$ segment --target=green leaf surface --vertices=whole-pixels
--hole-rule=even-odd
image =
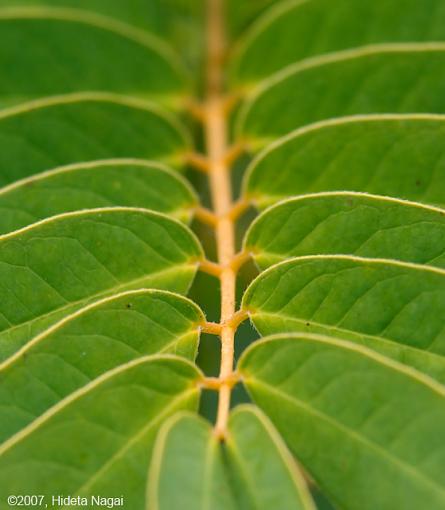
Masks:
[[[181,223],[158,213],[130,208],[111,208],[71,213],[51,218],[26,228],[0,237],[0,282],[2,298],[0,302],[0,344],[3,355],[10,355],[31,338],[63,317],[98,299],[123,291],[142,288],[157,288],[186,293],[193,279],[199,260],[202,256],[201,247],[191,231]]]
[[[311,489],[312,496],[316,505],[317,510],[336,510],[332,503],[327,499],[326,494],[322,492],[319,488],[320,487],[312,486]]]
[[[276,3],[261,16],[257,18],[238,44],[231,65],[232,78],[236,84],[250,84],[300,60],[320,54],[379,43],[403,42],[440,41],[445,40],[445,6],[441,0],[426,0],[421,3],[416,0],[355,0],[336,0],[335,5],[329,0],[286,0]]]
[[[0,0],[0,6],[5,7],[39,7],[43,6],[57,8],[71,8],[80,9],[84,11],[90,11],[108,17],[124,21],[129,24],[142,27],[154,32],[158,32],[165,36],[164,28],[172,22],[172,16],[177,15],[186,2],[181,2],[181,0],[170,0],[166,2],[163,0],[151,0],[148,2],[145,0],[126,0],[124,4],[121,0]]]
[[[226,441],[221,444],[208,423],[202,419],[188,414],[179,414],[168,421],[162,428],[157,441],[150,470],[148,498],[148,509],[153,510],[169,510],[180,506],[186,510],[213,509],[265,510],[273,506],[278,510],[314,510],[314,506],[301,474],[286,447],[270,422],[259,410],[251,406],[244,406],[236,409],[230,417]]]
[[[198,202],[196,194],[186,180],[163,165],[148,161],[117,159],[96,161],[62,167],[27,178],[0,189],[0,234],[7,233],[48,217],[72,211],[116,206],[139,207],[166,213],[188,223]]]
[[[236,41],[237,38],[250,26],[257,16],[261,15],[268,7],[274,3],[274,0],[261,0],[240,2],[237,0],[227,0],[225,3],[225,14],[227,27],[230,38]]]
[[[16,505],[26,508],[122,507],[126,510],[334,510],[443,510],[445,501],[445,5],[442,0],[161,0],[0,0],[0,510]],[[19,495],[43,495],[37,505]],[[56,500],[58,495],[87,498],[79,501]],[[184,295],[190,291],[207,315]],[[256,341],[258,336],[278,334],[282,336]],[[249,228],[256,209],[261,214]],[[194,284],[196,272],[206,273]]]
[[[244,249],[252,253],[258,266],[263,269],[287,259],[298,256],[324,254],[353,254],[363,257],[395,259],[445,268],[445,210],[385,197],[347,192],[331,192],[304,196],[284,201],[268,209],[260,215],[250,227],[246,235]]]
[[[174,118],[153,104],[115,95],[86,93],[55,97],[29,103],[0,112],[0,185],[8,184],[43,171],[70,164],[112,158],[136,158],[162,161],[176,166],[184,164],[183,155],[189,148],[189,140],[187,134]]]
[[[260,83],[248,96],[238,116],[236,129],[237,135],[256,145],[263,144],[302,126],[330,118],[351,115],[375,113],[445,113],[445,97],[442,92],[445,87],[445,43],[385,45],[357,49],[319,57],[315,57],[288,67]]]
[[[416,371],[399,364],[360,346],[332,338],[312,335],[284,335],[258,342],[242,355],[239,366],[244,381],[253,399],[271,418],[287,443],[316,481],[331,497],[334,503],[344,510],[393,510],[397,508],[415,510],[419,508],[442,509],[445,504],[445,478],[443,469],[445,436],[445,390],[443,386]]]
[[[249,167],[244,182],[244,193],[257,207],[262,208],[283,198],[301,194],[328,191],[360,191],[397,197],[434,204],[445,204],[445,117],[437,115],[371,115],[360,117],[353,117],[323,122],[294,132],[276,142],[259,154]]]
[[[445,316],[443,312],[445,300],[445,271],[431,267],[386,260],[360,258],[348,256],[321,255],[296,258],[273,266],[254,280],[244,295],[242,308],[248,311],[255,326],[262,335],[295,331],[319,333],[344,339],[364,345],[425,372],[445,383]]]
[[[146,504],[147,510],[167,510],[178,508],[185,510],[233,510],[237,508],[230,489],[220,444],[209,423],[200,417],[187,414],[178,414],[170,419],[162,428],[157,438],[150,468]]]
[[[279,510],[316,510],[302,474],[295,461],[269,419],[254,406],[239,406],[230,415],[227,443],[227,455],[231,462],[236,498],[240,509],[265,510],[272,508]]]
[[[180,296],[162,291],[138,290],[125,292],[92,304],[70,315],[30,340],[24,347],[0,364],[0,443],[23,428],[61,400],[106,372],[140,357],[158,353],[171,353],[194,360],[196,355],[200,333],[199,326],[205,319],[199,308],[190,301]]]
[[[143,508],[145,479],[157,429],[168,416],[181,409],[196,409],[199,390],[196,383],[201,374],[190,362],[171,356],[149,356],[128,363],[106,373],[78,391],[71,394],[5,443],[0,448],[0,502],[4,507],[7,495],[23,493],[45,495],[48,506],[63,508],[64,504],[51,504],[52,495],[124,497],[124,505],[130,508]]]
[[[0,0],[0,7],[25,7],[30,8],[45,7],[73,9],[112,19],[144,30],[140,36],[153,38],[153,34],[166,41],[169,45],[173,45],[181,52],[181,56],[196,57],[196,53],[202,53],[203,14],[205,10],[202,0],[195,0],[191,2],[184,0],[90,0]]]
[[[148,34],[144,34],[118,22],[99,17],[86,11],[28,7],[30,8],[0,9],[0,31],[2,42],[0,49],[0,68],[9,70],[0,80],[0,103],[5,104],[17,103],[38,97],[85,91],[104,91],[130,95],[142,98],[155,97],[174,106],[186,92],[184,72],[178,60],[168,47]],[[34,76],[32,80],[26,79],[30,75]]]

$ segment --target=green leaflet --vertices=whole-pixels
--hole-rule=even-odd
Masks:
[[[324,122],[296,131],[281,139],[258,155],[249,167],[244,180],[243,193],[260,208],[264,207],[282,198],[308,193],[336,190],[360,191],[397,197],[434,204],[445,204],[445,160],[444,156],[445,138],[445,116],[433,115],[369,115],[369,116],[345,118]]]
[[[152,24],[160,21],[155,18],[157,12],[159,2],[152,0],[149,3],[144,0],[128,0],[124,3],[120,0],[0,0],[0,6],[8,8],[14,7],[29,8],[43,7],[62,8],[73,8],[91,12],[100,15],[120,20],[128,24],[150,29]]]
[[[205,320],[203,314],[195,304],[180,296],[162,291],[148,290],[128,291],[92,304],[68,316],[32,339],[14,355],[0,364],[0,443],[24,427],[61,400],[106,372],[135,359],[151,354],[168,352],[195,360],[200,333],[199,326]]]
[[[273,506],[278,510],[314,510],[314,506],[303,479],[294,461],[271,424],[265,416],[252,406],[243,406],[236,409],[230,417],[228,435],[225,445],[221,446],[209,424],[200,418],[187,414],[179,414],[171,418],[162,428],[157,440],[150,470],[147,500],[149,510],[168,510],[180,507],[186,510],[230,510],[265,510]]]
[[[193,280],[202,252],[199,243],[190,230],[182,224],[163,215],[141,209],[121,208],[111,208],[76,212],[54,217],[12,233],[0,237],[0,282],[2,298],[0,302],[0,357],[4,358],[12,354],[28,340],[58,320],[93,301],[115,293],[138,288],[159,288],[185,293]]]
[[[210,424],[197,415],[179,414],[167,421],[161,429],[156,442],[149,473],[146,506],[146,510],[168,510],[178,508],[185,510],[233,510],[237,508],[230,489],[219,441],[213,433]]]
[[[187,181],[164,166],[154,162],[139,160],[114,159],[116,160],[104,160],[72,165],[51,170],[14,183],[0,190],[0,233],[6,233],[20,228],[42,219],[59,214],[77,210],[116,206],[139,207],[167,213],[184,221],[189,221],[198,202],[197,196]]]
[[[294,459],[290,454],[281,438],[267,417],[254,406],[241,406],[232,411],[229,422],[229,434],[227,440],[227,455],[233,468],[233,484],[238,489],[235,493],[240,509],[249,508],[257,510],[266,510],[272,508],[279,510],[316,510],[303,477]]]
[[[342,116],[373,113],[445,113],[445,97],[442,93],[445,86],[445,43],[385,45],[351,50],[307,60],[289,67],[262,82],[250,93],[237,118],[236,134],[254,145],[264,144],[299,127],[325,119]]]
[[[318,488],[320,487],[312,487],[312,495],[314,500],[316,504],[316,508],[319,510],[336,510],[326,497],[326,495]]]
[[[267,9],[270,5],[274,3],[274,0],[257,0],[254,2],[246,1],[248,2],[240,2],[237,0],[226,0],[225,5],[226,22],[229,35],[229,37],[235,41],[238,37],[255,19],[258,16]]]
[[[254,259],[260,269],[264,269],[276,263],[296,256],[324,254],[353,254],[364,257],[395,259],[445,268],[445,210],[390,198],[347,192],[333,192],[303,196],[285,201],[268,209],[260,215],[250,227],[245,238],[244,249],[253,253]]]
[[[195,0],[191,2],[180,0],[124,0],[0,0],[0,7],[49,7],[81,10],[109,18],[146,30],[165,40],[169,44],[174,45],[183,56],[185,52],[188,57],[196,57],[196,52],[201,51],[203,24],[202,15],[204,11],[204,6],[202,0]],[[144,31],[141,35],[147,37],[154,37]]]
[[[245,384],[256,403],[270,416],[290,447],[317,481],[339,507],[345,510],[390,510],[442,509],[445,504],[445,478],[443,469],[445,434],[445,390],[443,386],[413,370],[362,347],[332,338],[312,335],[285,335],[258,342],[246,351],[238,364]]]
[[[445,333],[443,308],[445,300],[445,270],[388,260],[368,259],[346,256],[320,255],[292,259],[271,267],[254,280],[243,297],[242,308],[249,311],[251,319],[261,335],[294,331],[319,333],[357,342],[425,372],[445,383]]]
[[[0,80],[0,102],[6,105],[40,97],[84,91],[104,91],[131,95],[142,98],[155,97],[172,105],[185,94],[186,88],[183,71],[174,54],[159,41],[116,22],[90,14],[86,11],[41,8],[0,9],[0,31],[2,42],[0,49],[0,68],[9,70]],[[29,75],[33,76],[32,80],[26,79]]]
[[[445,40],[445,6],[441,0],[426,0],[420,3],[416,0],[365,0],[337,0],[334,5],[331,0],[288,0],[279,2],[257,19],[238,44],[231,65],[232,78],[235,84],[249,84],[267,76],[297,61],[320,54],[379,43],[402,42],[441,41]]]
[[[0,185],[4,185],[40,172],[64,165],[102,159],[117,158],[134,158],[158,160],[178,166],[184,164],[183,155],[189,148],[189,139],[177,121],[158,107],[152,104],[110,94],[96,94],[86,93],[56,97],[33,102],[9,109],[0,112]]]
[[[196,367],[182,359],[170,356],[151,356],[138,359],[108,372],[63,400],[6,442],[0,448],[0,501],[3,508],[8,495],[22,492],[45,495],[48,507],[63,508],[64,504],[51,504],[51,496],[56,495],[86,496],[101,495],[109,497],[124,497],[126,507],[142,509],[146,474],[156,431],[164,419],[179,409],[196,409],[199,390],[196,382],[201,377]]]
[[[165,36],[165,28],[175,20],[171,18],[179,13],[181,9],[186,10],[186,7],[181,5],[181,0],[169,1],[167,5],[163,0],[151,0],[148,2],[145,0],[126,0],[124,4],[121,0],[0,0],[0,6],[11,7],[24,7],[39,6],[72,8],[86,10],[123,21],[129,24],[142,27]]]

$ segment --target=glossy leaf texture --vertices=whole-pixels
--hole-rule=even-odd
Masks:
[[[196,357],[201,325],[205,319],[199,308],[187,299],[165,291],[145,290],[123,292],[93,303],[67,316],[31,339],[19,350],[0,364],[0,441],[4,441],[74,392],[90,383],[108,371],[142,357],[158,353],[170,353],[182,356],[193,361]]]
[[[149,510],[166,510],[180,506],[185,509],[208,508],[226,510],[250,509],[261,510],[269,508],[272,503],[277,510],[311,510],[315,509],[304,480],[295,462],[269,420],[257,409],[251,406],[238,407],[230,417],[227,440],[222,446],[209,425],[203,419],[187,414],[180,414],[171,418],[162,428],[157,440],[150,470],[147,501]]]
[[[124,497],[127,505],[134,508],[142,507],[144,500],[145,475],[157,430],[164,419],[180,409],[196,410],[199,391],[197,384],[200,374],[194,366],[181,358],[164,356],[149,356],[139,358],[107,372],[82,388],[72,393],[4,443],[0,449],[0,500],[4,501],[11,492],[27,491],[44,495],[51,504],[51,496],[59,494],[84,497],[104,494],[110,497]],[[56,502],[54,506],[63,508],[63,503]]]
[[[262,335],[292,331],[320,333],[362,344],[425,372],[445,383],[445,347],[443,306],[445,301],[445,271],[431,267],[381,259],[372,259],[335,255],[316,255],[292,259],[276,265],[261,274],[250,286],[244,295],[242,307],[247,311],[253,323]]]
[[[445,392],[443,386],[417,372],[363,347],[329,337],[302,334],[297,336],[285,335],[265,339],[251,347],[243,356],[240,367],[244,381],[253,399],[271,418],[293,451],[301,460],[314,478],[340,508],[353,508],[389,510],[396,508],[415,509],[422,506],[440,510],[445,500],[443,463],[444,459]]]
[[[246,236],[244,249],[252,253],[256,263],[263,269],[292,257],[322,254],[353,254],[363,257],[394,259],[445,268],[445,210],[416,203],[380,196],[348,192],[329,192],[302,196],[281,202],[262,213],[251,226]]]
[[[151,287],[186,293],[194,277],[201,254],[201,248],[193,234],[182,224],[161,214],[143,210],[124,208],[112,208],[75,212],[53,217],[25,228],[0,237],[0,279],[3,298],[1,302],[0,343],[3,358],[13,353],[30,338],[60,319],[92,301],[127,290]]]
[[[444,158],[445,136],[445,117],[438,115],[395,115],[391,114],[341,118],[314,124],[291,133],[280,139],[259,154],[248,168],[244,182],[244,195],[260,209],[286,197],[328,191],[357,191],[390,196],[432,204],[445,205],[445,169]]]
[[[441,0],[430,0],[420,3],[415,0],[364,0],[357,2],[353,0],[337,0],[334,6],[330,0],[289,0],[279,2],[263,12],[246,32],[238,43],[231,67],[232,78],[236,85],[249,85],[293,63],[313,56],[346,49],[382,43],[406,43],[426,41],[445,41],[445,8]],[[264,59],[265,53],[270,58]]]

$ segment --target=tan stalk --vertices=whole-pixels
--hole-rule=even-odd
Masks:
[[[221,270],[219,275],[221,299],[220,324],[221,352],[219,398],[215,431],[220,438],[225,436],[230,406],[231,392],[233,375],[235,327],[230,323],[235,311],[236,268],[232,267],[231,263],[235,253],[235,229],[234,222],[229,213],[233,205],[230,169],[227,155],[228,151],[227,134],[227,106],[224,91],[222,64],[224,59],[225,41],[222,0],[208,0],[207,39],[207,61],[206,94],[204,112],[204,125],[208,167],[208,174],[213,208],[217,221],[215,226],[218,260]]]

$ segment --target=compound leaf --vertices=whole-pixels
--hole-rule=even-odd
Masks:
[[[11,506],[7,496],[38,494],[41,507],[92,506],[123,506],[130,509],[315,510],[305,477],[313,494],[322,494],[320,507],[347,510],[438,510],[445,507],[445,387],[445,170],[445,9],[440,0],[337,0],[300,0],[240,2],[233,0],[0,0],[0,324],[0,508]],[[256,343],[244,353],[233,375],[231,331],[247,315],[261,335],[280,333],[285,335]],[[197,367],[210,365],[207,345],[195,365],[201,331],[221,333],[220,379],[206,378]],[[192,290],[211,315],[219,304],[221,323],[208,322],[199,307],[185,298],[198,268],[221,277],[221,304],[215,286],[200,282]],[[219,407],[217,434],[196,409],[201,388],[224,389]],[[232,309],[249,267],[237,281],[232,275],[250,254],[262,272],[245,291],[239,314]],[[234,381],[242,382],[259,407],[245,406],[229,412],[226,399]],[[233,230],[240,215],[251,205],[261,210],[270,205],[250,227],[239,255],[233,255],[232,242],[253,215],[251,210]],[[187,175],[189,167],[204,171],[191,177],[203,200],[203,205],[179,171]],[[209,256],[187,225],[196,213],[197,224]],[[237,184],[253,155],[240,194]],[[198,411],[210,416],[207,401]],[[224,171],[234,166],[233,180]]]

